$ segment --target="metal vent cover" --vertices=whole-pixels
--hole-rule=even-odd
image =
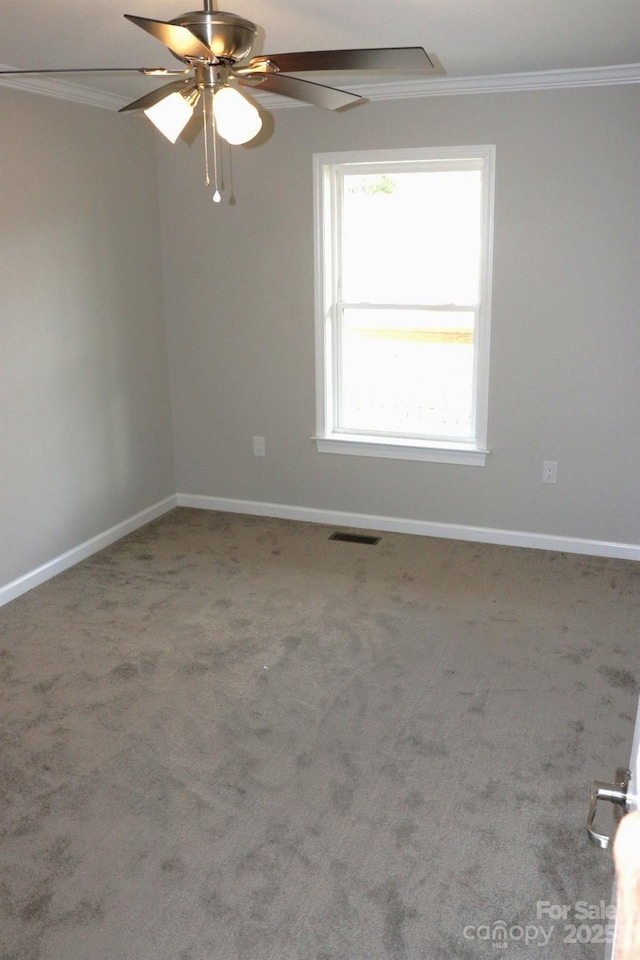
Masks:
[[[334,540],[344,542],[355,543],[367,545],[375,545],[380,541],[381,537],[377,536],[357,534],[344,532],[335,532],[329,536],[329,540]]]

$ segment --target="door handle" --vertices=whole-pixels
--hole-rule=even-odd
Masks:
[[[603,849],[608,848],[611,837],[598,833],[594,828],[598,800],[606,800],[617,805],[626,806],[630,775],[630,771],[625,771],[620,782],[612,783],[607,783],[599,781],[594,781],[591,786],[589,807],[587,817],[586,828],[589,839],[593,844]]]

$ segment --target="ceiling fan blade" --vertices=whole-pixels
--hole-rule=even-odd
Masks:
[[[360,70],[389,70],[393,71],[412,70],[431,70],[435,67],[422,47],[402,47],[315,51],[278,54],[256,57],[250,60],[250,67],[258,67],[266,62],[273,64],[282,72],[289,73],[312,71]]]
[[[192,78],[170,82],[145,95],[121,108],[118,112],[126,112],[147,109],[163,99],[173,92],[195,90],[196,86]]]
[[[213,60],[212,51],[186,27],[161,21],[125,14],[125,18],[146,31],[166,45],[170,50],[181,58],[187,57],[197,59]]]
[[[0,75],[8,76],[46,74],[64,74],[87,73],[139,73],[150,74],[164,68],[112,67],[93,67],[89,68],[49,68],[27,69],[4,69],[0,70]]]
[[[258,90],[263,90],[300,100],[330,110],[336,110],[363,99],[361,96],[334,88],[278,73],[268,74],[255,73],[237,77],[240,83]]]

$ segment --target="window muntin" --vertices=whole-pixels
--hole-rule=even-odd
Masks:
[[[404,151],[392,160],[382,155],[321,155],[315,158],[318,239],[317,276],[318,304],[318,445],[321,450],[403,456],[420,447],[422,460],[426,449],[446,448],[448,461],[454,452],[485,451],[493,175],[493,147],[449,150]],[[329,440],[352,442],[348,445],[326,445]],[[476,457],[461,462],[481,462]]]

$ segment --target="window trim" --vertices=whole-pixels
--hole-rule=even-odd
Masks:
[[[313,154],[314,193],[315,325],[316,368],[316,434],[313,438],[319,453],[328,453],[464,464],[480,466],[485,465],[487,453],[489,371],[494,199],[495,187],[495,145],[358,151]],[[434,161],[466,161],[479,159],[482,163],[482,240],[484,255],[481,271],[477,346],[475,352],[474,393],[476,441],[455,441],[354,433],[335,430],[336,376],[334,341],[334,290],[339,271],[340,244],[338,235],[340,196],[335,186],[336,171],[348,168],[348,173],[371,169],[365,165],[375,165],[376,173],[381,166],[415,164],[417,169]]]

